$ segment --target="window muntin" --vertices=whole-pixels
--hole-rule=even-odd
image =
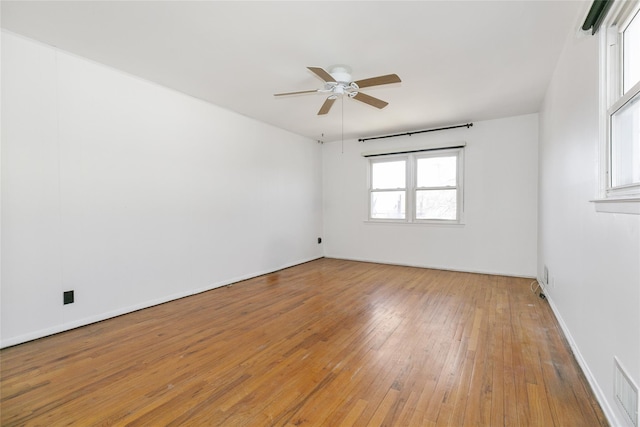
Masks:
[[[406,222],[460,223],[462,211],[462,148],[458,148],[408,154],[399,159],[397,155],[381,156],[370,159],[369,219]]]

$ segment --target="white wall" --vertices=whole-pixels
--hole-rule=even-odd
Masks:
[[[546,95],[541,113],[540,152],[539,252],[538,271],[541,278],[544,264],[548,265],[551,286],[546,290],[549,300],[612,425],[624,425],[624,419],[613,398],[614,355],[618,357],[636,382],[640,385],[640,215],[598,213],[589,201],[596,197],[598,185],[599,128],[598,103],[598,37],[580,37],[570,34]]]
[[[323,256],[316,239],[322,235],[321,207],[321,147],[317,143],[120,72],[5,32],[2,38],[2,222],[1,346],[6,346]],[[62,306],[62,291],[75,289],[75,304]]]
[[[536,275],[537,220],[538,116],[533,114],[522,116],[474,123],[474,127],[387,139],[362,142],[355,140],[344,141],[344,153],[341,142],[323,144],[324,216],[325,256],[446,269],[532,277]],[[405,148],[459,141],[465,141],[465,224],[461,226],[444,226],[367,223],[367,159],[361,156],[361,152],[398,147]]]

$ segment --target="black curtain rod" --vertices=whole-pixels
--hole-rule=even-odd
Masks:
[[[587,31],[592,30],[590,34],[595,35],[604,19],[606,16],[608,11],[612,5],[614,0],[595,0],[592,5],[584,22],[582,26],[582,30]]]
[[[363,154],[363,157],[372,157],[385,156],[397,154],[404,154],[424,152],[432,151],[451,150],[451,149],[464,148],[464,145],[458,145],[456,146],[449,146],[434,148],[430,148],[411,150],[406,150],[394,152],[387,152],[375,154]]]
[[[465,127],[469,128],[473,126],[473,123],[467,123],[467,124],[445,127],[423,130],[410,132],[388,135],[375,137],[363,138],[357,140],[360,142],[364,142],[370,140],[389,138],[403,136],[410,136],[414,134],[446,130]]]

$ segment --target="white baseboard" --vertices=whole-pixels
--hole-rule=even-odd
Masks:
[[[392,265],[439,270],[479,274],[515,277],[535,280],[535,275],[525,275],[517,273],[501,271],[478,270],[470,269],[459,269],[443,266],[424,264],[417,264],[393,262],[373,259],[359,258],[330,255],[325,254],[325,258],[330,258],[350,261],[365,262],[388,265]]]
[[[110,311],[64,323],[18,336],[0,340],[0,348],[5,348],[66,331],[91,324],[136,311],[182,298],[208,291],[217,288],[278,271],[321,258],[324,256],[319,256],[306,259],[302,259],[282,265],[276,268],[255,272],[229,279],[217,282],[203,288],[178,293],[137,304]]]
[[[547,293],[545,293],[546,298],[558,323],[564,334],[578,363],[591,387],[596,398],[602,409],[607,420],[611,426],[624,426],[626,423],[620,422],[605,396],[603,391],[591,371],[586,361],[580,351],[567,326],[554,303],[551,296]],[[539,278],[538,281],[542,283]]]

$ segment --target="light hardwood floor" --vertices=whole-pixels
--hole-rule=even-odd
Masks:
[[[10,348],[1,351],[1,425],[120,425],[143,426],[182,425],[264,426],[382,426],[599,426],[607,424],[557,325],[548,304],[529,290],[531,280],[326,259],[323,259]]]

